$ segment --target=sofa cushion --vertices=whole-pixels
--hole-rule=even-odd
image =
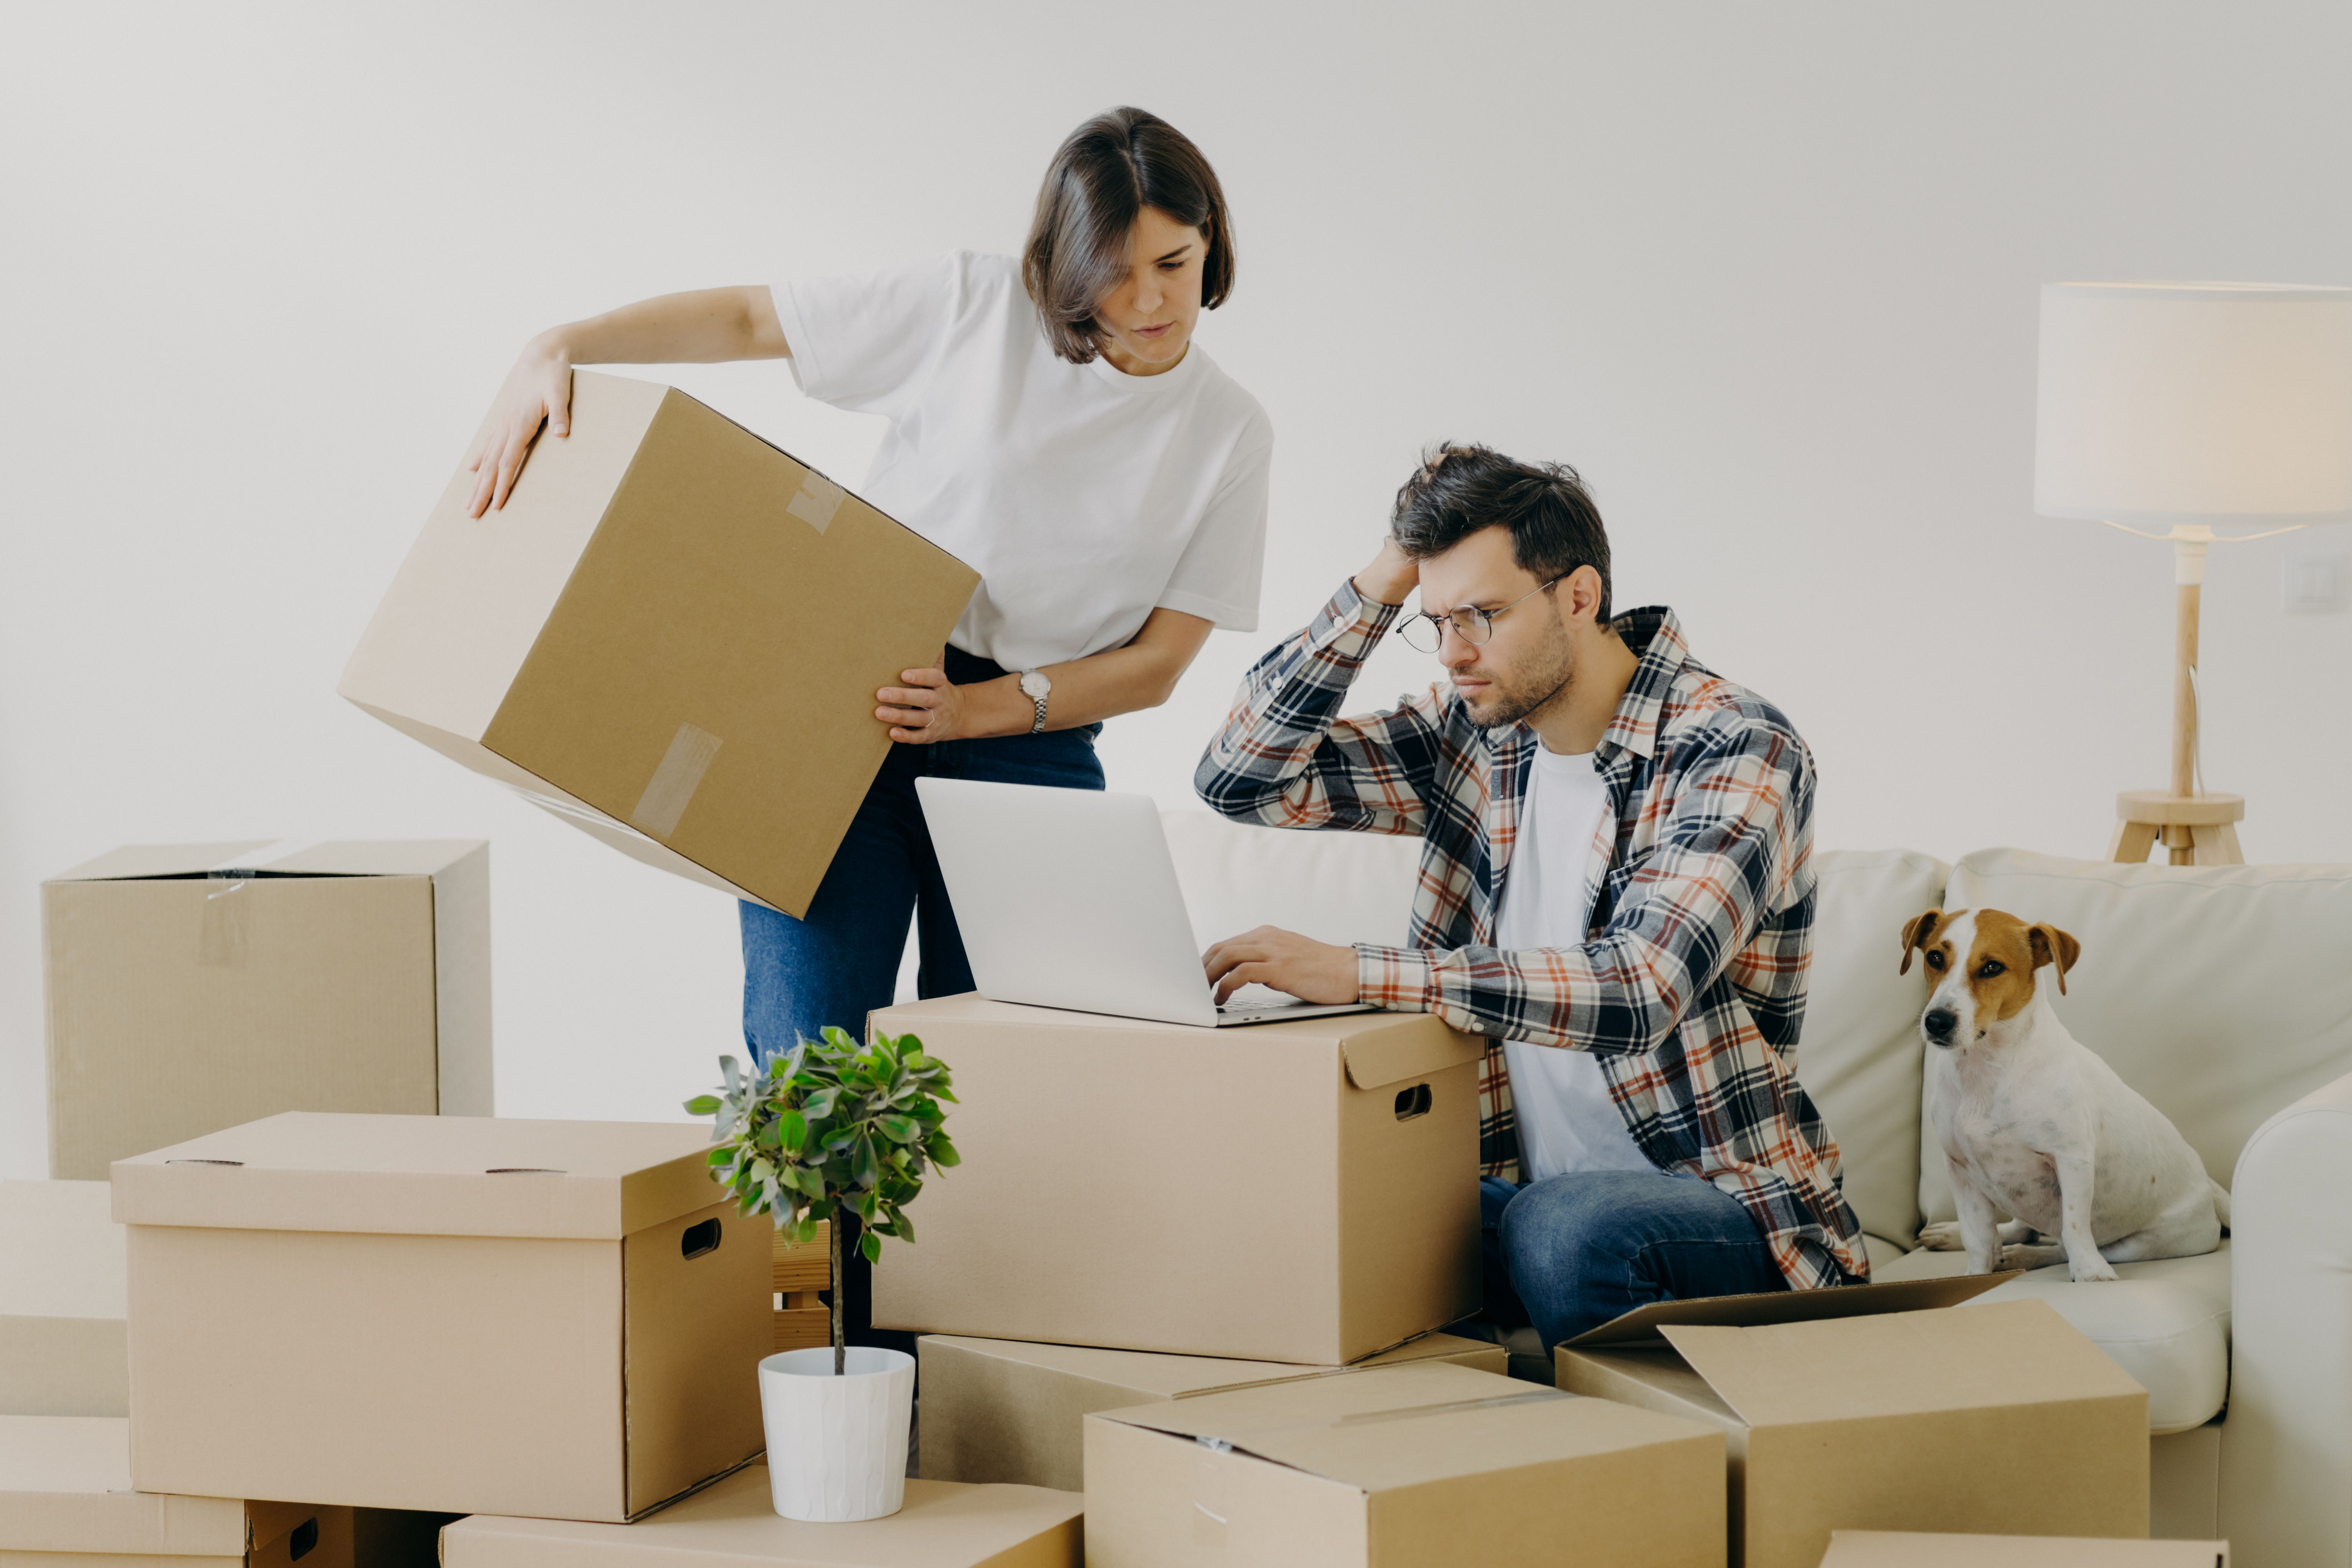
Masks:
[[[2049,921],[2084,944],[2064,994],[2049,998],[2066,1028],[2176,1124],[2216,1179],[2228,1185],[2243,1143],[2261,1121],[2352,1068],[2352,963],[2346,963],[2346,933],[2352,931],[2352,865],[2175,868],[2074,860],[2005,849],[1970,853],[1954,867],[1943,908],[1998,908],[2030,921]],[[1928,1221],[1956,1214],[1931,1118],[1923,1118],[1919,1208]]]
[[[1976,1298],[1968,1306],[2036,1297],[2046,1300],[2148,1392],[2150,1433],[2158,1435],[2190,1430],[2221,1412],[2228,1393],[2231,1314],[2230,1244],[2225,1240],[2219,1250],[2200,1256],[2116,1265],[2116,1281],[2074,1284],[2064,1264],[2038,1268]],[[1957,1276],[1969,1272],[1965,1253],[1920,1249],[1876,1272],[1879,1281]]]
[[[1820,1109],[1841,1151],[1843,1188],[1867,1234],[1906,1245],[1916,1234],[1922,1057],[1916,1027],[1916,975],[1899,975],[1902,925],[1939,901],[1950,868],[1924,853],[1892,850],[1818,851],[1813,858],[1819,886],[1807,1007],[1798,1053],[1798,1077]]]

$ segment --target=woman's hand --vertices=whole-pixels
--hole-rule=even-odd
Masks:
[[[543,423],[551,437],[560,438],[568,435],[572,362],[561,348],[535,340],[520,357],[499,394],[489,422],[469,453],[465,466],[478,476],[468,503],[467,516],[478,518],[488,509],[503,508]]]
[[[877,692],[877,719],[891,726],[889,733],[892,742],[912,744],[932,743],[966,737],[967,704],[963,688],[950,682],[939,668],[902,670],[903,687],[881,688]]]

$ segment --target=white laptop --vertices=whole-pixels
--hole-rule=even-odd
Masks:
[[[1218,1007],[1207,980],[1156,805],[1148,795],[921,777],[918,792],[978,990],[991,1000],[1207,1026],[1234,1026],[1373,1010],[1362,1004],[1320,1005],[1299,1002]]]

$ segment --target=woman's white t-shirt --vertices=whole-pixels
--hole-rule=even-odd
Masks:
[[[1175,368],[1153,376],[1128,376],[1100,359],[1077,366],[1054,355],[1012,258],[960,251],[856,276],[772,284],[772,293],[796,379],[804,394],[843,409],[885,416],[890,426],[859,494],[979,572],[982,582],[950,640],[1011,670],[1074,659],[1128,643],[1155,607],[1170,607],[1238,631],[1256,628],[1273,432],[1263,408],[1193,343]]]

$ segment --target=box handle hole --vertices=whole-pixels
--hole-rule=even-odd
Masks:
[[[1428,1113],[1432,1105],[1432,1092],[1430,1087],[1425,1083],[1399,1091],[1394,1101],[1396,1120],[1406,1121]]]
[[[705,1256],[718,1249],[721,1240],[721,1226],[719,1218],[712,1218],[687,1227],[681,1236],[681,1252],[685,1259],[691,1260]]]
[[[242,1168],[244,1164],[242,1161],[192,1158],[187,1159],[170,1159],[163,1162],[166,1164],[194,1164],[235,1167]]]
[[[320,1529],[316,1517],[306,1521],[293,1531],[289,1539],[289,1561],[299,1561],[310,1553],[318,1544]]]
[[[551,1173],[560,1174],[568,1173],[562,1170],[549,1168],[518,1167],[500,1167],[499,1168],[487,1168],[484,1173],[497,1174],[501,1173]]]

